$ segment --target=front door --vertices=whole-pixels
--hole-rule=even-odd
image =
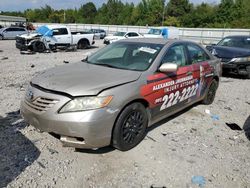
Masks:
[[[161,63],[176,63],[179,67],[176,72],[167,73],[163,73],[157,72],[154,74],[149,76],[147,80],[148,84],[142,87],[141,92],[145,99],[150,102],[150,106],[152,113],[152,115],[156,118],[170,114],[173,114],[173,112],[188,105],[189,102],[195,97],[198,90],[198,86],[197,79],[193,77],[193,72],[192,67],[188,58],[186,51],[186,46],[183,44],[179,44],[169,47]]]
[[[69,33],[68,32],[67,28],[59,28],[57,29],[53,29],[53,35],[52,39],[53,43],[54,43],[58,45],[64,45],[62,46],[66,45],[71,44],[71,34]]]

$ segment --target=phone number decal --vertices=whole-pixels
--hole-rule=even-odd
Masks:
[[[197,91],[199,87],[199,84],[195,84],[197,85],[194,85],[184,88],[181,92],[179,91],[174,92],[164,96],[165,97],[160,98],[155,100],[155,104],[164,103],[161,106],[160,111],[161,111],[172,106],[176,105],[176,104],[194,96],[197,94]]]

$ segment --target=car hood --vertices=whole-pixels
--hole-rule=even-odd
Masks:
[[[36,32],[32,33],[30,33],[19,35],[19,37],[27,39],[32,39],[38,36],[40,36],[40,34]]]
[[[104,40],[116,40],[125,39],[125,37],[121,36],[108,36],[104,38],[106,39]]]
[[[218,46],[212,46],[211,48],[211,52],[216,56],[219,58],[228,59],[236,58],[237,57],[243,57],[250,56],[250,49],[240,48],[234,47]]]
[[[44,72],[38,76],[32,79],[31,83],[48,90],[66,93],[73,96],[96,95],[105,89],[109,88],[135,81],[141,76],[141,72],[125,70],[106,67],[98,65],[94,65],[84,62],[78,62],[80,63],[75,63],[61,66],[50,69]]]

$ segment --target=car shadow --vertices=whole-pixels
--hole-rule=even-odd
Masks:
[[[228,78],[241,79],[243,80],[248,79],[244,76],[231,73],[222,73],[222,77]]]
[[[249,141],[250,141],[250,115],[249,115],[245,122],[243,126],[243,131],[244,129],[245,134]]]
[[[183,114],[187,112],[193,108],[199,105],[199,103],[196,103],[184,109],[183,110],[176,113],[170,116],[159,121],[155,123],[149,127],[147,129],[147,133],[151,131],[160,126],[161,126],[166,123],[174,119]]]
[[[78,152],[84,153],[95,154],[103,154],[108,153],[115,150],[115,148],[111,146],[106,146],[106,147],[95,149],[82,149],[76,148],[75,151]]]
[[[40,156],[40,152],[32,142],[23,135],[20,131],[25,128],[26,124],[21,117],[19,111],[13,111],[15,112],[10,112],[4,117],[0,116],[0,187],[5,187],[17,177],[29,166]]]

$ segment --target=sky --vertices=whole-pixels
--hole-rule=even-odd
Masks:
[[[0,0],[0,11],[22,11],[29,8],[31,9],[36,8],[44,7],[46,4],[50,6],[55,9],[63,9],[78,8],[79,6],[88,2],[92,2],[98,7],[100,7],[102,4],[107,2],[107,0],[91,0],[93,1],[87,0]],[[220,2],[220,0],[188,0],[191,2],[195,4],[203,2],[210,3],[215,3],[215,4]],[[137,3],[141,1],[139,0],[122,0],[122,2],[132,2],[136,4]]]

